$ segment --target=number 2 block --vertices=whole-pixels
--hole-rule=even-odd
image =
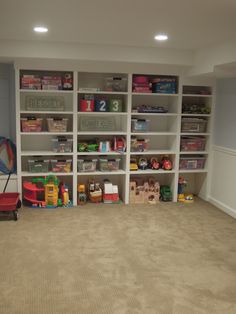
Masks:
[[[107,100],[101,99],[100,100],[96,100],[95,105],[95,111],[98,112],[107,112],[108,110],[108,105],[106,101]]]

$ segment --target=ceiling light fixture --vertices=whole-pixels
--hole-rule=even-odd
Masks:
[[[48,32],[48,28],[47,28],[43,26],[36,26],[35,28],[34,26],[34,31],[40,33],[44,33]]]
[[[166,41],[168,38],[169,37],[165,34],[159,34],[154,37],[156,39],[154,40],[162,41]]]

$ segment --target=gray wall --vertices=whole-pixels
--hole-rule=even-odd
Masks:
[[[15,118],[15,94],[14,71],[14,66],[10,64],[0,64],[0,136],[10,137],[14,142],[16,137]]]
[[[215,110],[214,131],[214,144],[220,146],[225,147],[231,149],[236,149],[236,78],[229,78],[225,79],[218,79],[216,85],[216,105]]]

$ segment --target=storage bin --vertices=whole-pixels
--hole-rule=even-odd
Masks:
[[[97,159],[83,160],[85,159],[78,159],[78,172],[94,172],[96,171],[97,163]]]
[[[119,170],[119,166],[120,160],[119,158],[112,159],[100,158],[99,163],[99,170],[102,171],[117,171]]]
[[[107,77],[105,80],[105,89],[106,91],[110,91],[125,92],[127,89],[127,78],[121,77]]]
[[[65,109],[65,104],[64,97],[60,96],[41,96],[35,95],[33,96],[26,96],[25,99],[25,109],[29,111],[64,111]]]
[[[28,118],[21,118],[21,126],[22,132],[41,132],[42,130],[42,125],[43,119],[41,118],[37,118],[32,117]]]
[[[95,104],[94,106],[95,102],[95,101],[91,99],[80,99],[80,104],[79,111],[82,112],[93,112],[94,110]]]
[[[68,153],[72,152],[72,147],[73,141],[74,140],[63,137],[57,137],[59,138],[54,138],[52,139],[52,143],[53,151],[57,153]]]
[[[149,124],[149,120],[137,119],[132,119],[131,122],[131,131],[134,132],[147,132],[148,130]]]
[[[181,125],[181,131],[184,132],[191,132],[202,133],[206,131],[207,120],[200,118],[182,118]]]
[[[180,148],[181,151],[202,151],[205,149],[206,139],[205,137],[199,137],[190,136],[186,137],[181,137],[181,141]]]
[[[180,159],[179,168],[182,169],[190,170],[195,169],[203,169],[205,165],[206,158],[202,156],[181,156]]]
[[[47,118],[48,130],[50,132],[66,132],[67,130],[68,118]]]
[[[48,172],[49,170],[49,160],[37,159],[29,159],[28,162],[28,168],[29,172],[33,173],[37,173]]]
[[[143,152],[148,151],[148,146],[149,140],[147,139],[143,139],[131,138],[131,152]]]
[[[52,172],[65,172],[67,173],[71,172],[72,168],[72,161],[71,159],[65,160],[60,160],[52,159],[51,162],[51,168]]]

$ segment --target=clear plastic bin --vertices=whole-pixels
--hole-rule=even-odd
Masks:
[[[37,159],[29,159],[28,162],[28,166],[29,172],[34,173],[39,173],[48,172],[49,170],[49,160]]]
[[[117,159],[112,159],[100,158],[99,163],[99,170],[102,171],[118,171],[119,169],[119,167],[120,159],[116,158]]]
[[[105,89],[106,91],[110,91],[125,92],[127,89],[127,79],[123,77],[107,77],[105,80]]]
[[[31,117],[33,118],[21,118],[21,126],[22,132],[41,132],[42,130],[42,125],[43,119],[41,118],[35,118]]]
[[[53,151],[57,153],[68,153],[72,152],[73,148],[72,150],[73,143],[73,139],[69,139],[64,137],[57,137],[59,138],[54,138],[52,139]]]
[[[83,160],[85,159],[78,159],[78,172],[95,172],[97,167],[97,159]]]
[[[197,137],[192,136],[188,137],[181,137],[181,143],[180,147],[181,151],[204,151],[206,142],[206,138],[204,137]]]
[[[139,119],[132,119],[131,122],[131,131],[134,132],[147,132],[149,127],[149,120]]]
[[[207,121],[203,119],[199,118],[182,118],[181,125],[181,131],[184,132],[201,133],[205,132],[206,131]]]
[[[71,159],[65,160],[53,160],[55,159],[51,160],[51,168],[52,172],[64,172],[68,173],[72,171],[72,161]]]
[[[184,169],[188,170],[197,169],[204,169],[206,158],[202,156],[181,156],[180,159],[179,169]]]
[[[48,130],[50,132],[67,132],[67,130],[68,118],[47,118]]]

